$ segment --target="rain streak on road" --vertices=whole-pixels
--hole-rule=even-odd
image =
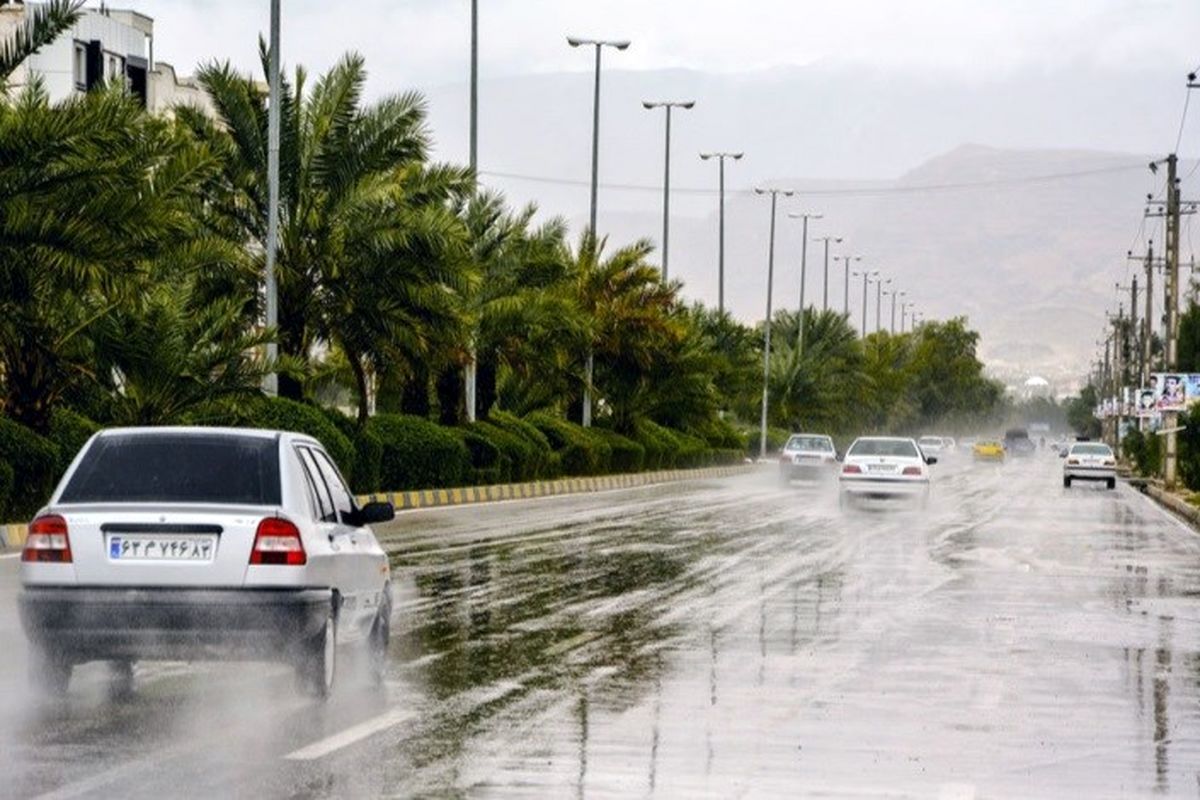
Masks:
[[[403,514],[382,532],[396,579],[391,665],[385,689],[346,679],[327,706],[306,701],[293,691],[289,670],[257,665],[141,664],[133,698],[108,698],[101,665],[81,667],[65,703],[35,703],[24,687],[24,646],[15,614],[16,562],[0,561],[0,640],[7,662],[0,680],[0,794],[17,797],[616,797],[779,796],[1046,797],[1197,796],[1200,772],[1200,537],[1129,487],[1062,490],[1052,454],[995,467],[952,462],[937,466],[935,501],[925,513],[841,513],[832,494],[779,488],[770,472],[585,496]]]

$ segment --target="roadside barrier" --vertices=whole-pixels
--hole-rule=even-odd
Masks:
[[[677,481],[723,477],[745,473],[756,469],[752,463],[728,466],[671,470],[588,477],[579,477],[509,484],[388,492],[357,496],[359,504],[374,501],[389,501],[399,510],[405,510],[557,496],[632,488]],[[13,523],[0,526],[0,551],[20,549],[24,544],[27,533],[27,523]]]

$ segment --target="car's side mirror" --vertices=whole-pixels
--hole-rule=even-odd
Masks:
[[[938,457],[928,456],[924,458],[927,465],[935,465],[938,461]]]
[[[352,515],[352,519],[347,520],[348,524],[360,527],[367,525],[392,521],[395,517],[394,506],[388,502],[369,502]]]
[[[1067,451],[1065,450],[1060,450],[1058,454],[1060,458],[1066,458],[1067,456]]]

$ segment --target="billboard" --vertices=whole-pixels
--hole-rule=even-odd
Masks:
[[[1138,407],[1140,417],[1142,413],[1142,398],[1145,392],[1152,392],[1154,399],[1154,408],[1159,411],[1183,411],[1190,405],[1200,401],[1200,373],[1154,373],[1150,378],[1150,386],[1140,391]]]

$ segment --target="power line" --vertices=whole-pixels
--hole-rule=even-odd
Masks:
[[[1178,153],[1185,127],[1190,100],[1191,88],[1189,87],[1185,89],[1185,101],[1183,107],[1177,138],[1173,152]]]
[[[1055,182],[1144,169],[1145,165],[1140,161],[1136,164],[1126,164],[1102,168],[980,181],[951,182],[947,183],[829,189],[794,190],[797,196],[830,196],[865,197],[979,189]],[[482,171],[481,174],[488,177],[562,186],[590,186],[590,181],[574,179],[495,171]],[[600,183],[602,187],[611,190],[661,193],[662,185],[651,185],[616,183]],[[691,187],[672,188],[673,192],[690,195],[709,196],[717,194],[716,189]],[[727,190],[726,194],[752,195],[752,189]]]

